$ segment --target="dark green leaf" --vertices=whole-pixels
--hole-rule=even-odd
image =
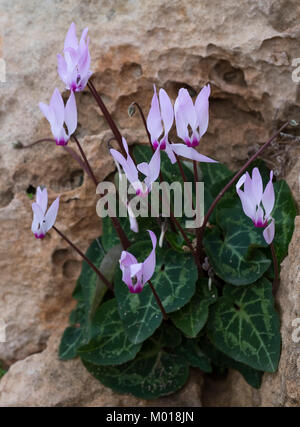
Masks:
[[[189,371],[187,363],[179,356],[172,352],[168,353],[162,349],[160,341],[150,339],[144,344],[142,349],[135,359],[122,365],[116,366],[97,366],[83,360],[84,365],[91,374],[106,386],[111,388],[118,393],[129,393],[139,398],[148,399],[153,399],[173,393],[182,387],[187,380]]]
[[[263,374],[263,372],[252,368],[242,363],[238,362],[227,356],[216,348],[207,338],[202,337],[198,342],[201,349],[211,361],[215,365],[222,368],[232,368],[238,370],[242,374],[244,378],[252,387],[256,388],[260,388]]]
[[[280,342],[279,319],[274,307],[274,302],[272,294],[272,285],[267,279],[263,278],[251,286],[241,288],[229,285],[225,286],[223,295],[212,308],[211,314],[208,323],[208,327],[209,335],[213,343],[219,350],[235,360],[258,370],[270,372],[275,372],[278,365],[280,354]]]
[[[78,351],[78,353],[83,359],[96,365],[114,365],[121,364],[133,359],[142,346],[140,345],[132,344],[129,340],[126,334],[121,320],[118,313],[117,303],[115,298],[106,302],[100,306],[94,315],[91,327],[92,340],[86,345],[81,347]]]
[[[293,234],[294,228],[294,222],[297,211],[290,189],[285,181],[279,181],[274,184],[275,198],[275,203],[272,215],[275,220],[275,232],[274,245],[276,253],[279,263],[280,263],[287,254],[288,250],[288,246]]]
[[[68,360],[73,358],[77,356],[77,351],[80,346],[85,342],[85,336],[84,338],[83,328],[79,327],[67,327],[64,332],[60,343],[59,350],[59,358],[62,360]]]
[[[217,301],[218,294],[214,285],[209,289],[207,278],[200,278],[196,285],[196,291],[189,303],[180,310],[173,313],[170,316],[175,325],[188,337],[196,337],[204,326],[208,318],[209,306],[210,305]]]
[[[195,339],[186,339],[181,346],[176,349],[176,353],[182,357],[188,362],[190,366],[201,369],[203,372],[210,373],[212,369],[210,362],[208,358],[200,349]]]
[[[204,246],[210,262],[215,272],[226,282],[236,285],[245,285],[253,283],[261,277],[267,270],[271,263],[264,251],[257,249],[259,247],[268,247],[262,236],[262,229],[255,228],[252,222],[243,212],[240,204],[233,208],[223,208],[217,211],[217,224],[222,227],[222,231],[217,227],[207,228],[205,232],[204,242]]]

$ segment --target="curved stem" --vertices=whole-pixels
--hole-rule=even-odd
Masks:
[[[152,291],[158,305],[162,313],[164,320],[168,320],[168,317],[166,312],[158,295],[151,281],[149,279],[148,281],[149,285]]]
[[[91,167],[83,150],[80,143],[75,135],[72,135],[73,138],[76,143],[85,164],[89,172],[89,174],[95,185],[97,188],[98,182]]]
[[[123,155],[123,156],[127,156],[122,142],[122,137],[111,115],[107,109],[101,97],[94,86],[90,79],[87,84],[87,85],[95,99],[104,116],[112,131],[115,137],[118,142]]]
[[[72,247],[88,264],[94,271],[107,287],[111,290],[113,290],[113,284],[107,280],[100,270],[98,270],[96,266],[88,259],[82,251],[65,236],[56,226],[51,227]]]
[[[254,160],[260,155],[262,151],[266,149],[270,144],[290,122],[286,122],[285,124],[281,126],[279,130],[256,152],[244,165],[234,176],[225,186],[219,193],[213,202],[208,210],[207,214],[205,215],[203,223],[200,229],[198,238],[199,242],[198,242],[201,247],[202,243],[205,227],[216,205],[226,192],[234,183],[245,171]]]
[[[274,279],[272,287],[272,291],[274,298],[278,290],[280,281],[279,276],[278,260],[277,259],[273,242],[270,245],[274,269]]]
[[[147,124],[145,116],[142,109],[138,103],[136,102],[134,102],[130,105],[135,105],[138,109],[144,125],[148,138],[150,144],[152,148],[153,152],[155,152],[154,148],[151,141],[151,136],[147,127]]]
[[[26,149],[31,147],[37,144],[44,142],[52,142],[56,143],[56,141],[52,138],[42,138],[44,139],[40,139],[30,144],[24,146],[21,142],[20,144],[22,145],[18,146],[19,149]]]

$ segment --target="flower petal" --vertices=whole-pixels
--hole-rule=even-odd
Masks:
[[[263,194],[262,199],[262,203],[264,207],[265,211],[266,218],[268,218],[272,211],[274,206],[275,201],[275,197],[273,184],[272,181],[273,175],[273,171],[271,171],[270,174],[270,180],[267,185]]]
[[[46,118],[50,124],[55,120],[55,117],[53,112],[49,107],[47,104],[40,102],[39,105],[39,107],[41,111]]]
[[[262,199],[263,189],[263,185],[261,176],[259,171],[257,167],[255,167],[252,172],[252,196],[256,202],[257,205],[259,205]]]
[[[56,87],[51,98],[50,103],[50,108],[53,112],[55,117],[55,123],[51,123],[55,128],[59,129],[63,126],[64,120],[64,103],[61,95],[58,89]]]
[[[149,163],[148,168],[148,173],[146,174],[145,183],[149,191],[151,191],[152,185],[157,179],[159,175],[160,171],[160,149],[158,148],[154,153]]]
[[[173,124],[174,118],[174,112],[172,103],[168,95],[164,89],[160,89],[159,94],[159,99],[161,111],[161,115],[164,125],[164,129],[165,131],[164,136],[166,137],[168,134]]]
[[[273,218],[272,219],[269,225],[265,228],[263,232],[263,236],[267,244],[271,244],[274,238],[275,232],[275,222]]]
[[[239,196],[242,203],[242,206],[244,213],[254,221],[255,221],[256,215],[256,206],[253,202],[252,199],[247,196],[242,190],[238,189],[237,188],[237,192]]]
[[[151,252],[144,262],[143,263],[143,275],[142,284],[144,285],[147,281],[151,279],[155,270],[156,262],[156,257],[155,252],[157,241],[156,235],[150,230],[147,230],[149,233],[152,243],[153,248]]]
[[[47,189],[45,188],[42,190],[39,186],[37,189],[36,198],[36,202],[40,207],[44,215],[47,209],[48,199]]]
[[[68,129],[69,136],[73,134],[75,132],[77,125],[77,112],[76,101],[75,96],[73,91],[71,91],[71,93],[66,105],[64,113],[64,119]]]
[[[46,224],[45,222],[46,227],[46,231],[48,231],[52,228],[55,223],[58,211],[59,205],[59,197],[57,197],[53,203],[52,203],[45,216],[45,218]]]
[[[155,84],[154,87],[154,94],[152,98],[151,106],[147,119],[147,127],[150,134],[152,143],[158,140],[163,131],[162,122],[158,99]]]
[[[196,111],[191,97],[187,89],[181,88],[179,91],[177,99],[176,99],[174,108],[175,112],[176,120],[179,120],[179,124],[183,127],[183,124],[187,127],[189,124],[194,132],[197,127],[197,120]]]
[[[187,158],[193,160],[201,162],[216,163],[216,161],[212,159],[197,152],[195,149],[184,144],[171,144],[172,148],[172,149],[176,154]]]
[[[72,22],[67,33],[64,44],[64,49],[66,49],[70,47],[74,49],[77,49],[78,47],[78,40],[76,34],[76,27],[74,22]]]
[[[205,86],[204,86],[197,97],[195,104],[195,108],[197,116],[197,118],[200,134],[200,139],[206,132],[208,127],[209,119],[209,102],[210,90],[210,86],[209,84]]]

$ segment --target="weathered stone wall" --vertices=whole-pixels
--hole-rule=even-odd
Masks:
[[[65,34],[71,22],[75,20],[78,30],[89,27],[94,81],[128,142],[147,141],[139,116],[128,117],[127,108],[134,99],[148,112],[153,83],[165,88],[174,100],[180,87],[185,86],[196,92],[209,80],[212,87],[210,126],[201,146],[201,152],[237,168],[286,118],[300,120],[300,96],[297,84],[292,81],[292,59],[300,56],[300,3],[295,0],[249,0],[244,2],[209,0],[198,2],[191,0],[102,0],[78,1],[0,0],[0,55],[6,60],[6,83],[0,83],[0,272],[0,316],[7,324],[7,342],[0,344],[0,360],[11,367],[0,383],[0,405],[111,405],[146,404],[115,395],[97,383],[76,362],[57,362],[56,349],[57,337],[64,326],[73,304],[71,296],[80,267],[80,259],[53,232],[43,241],[37,243],[30,230],[32,217],[31,204],[26,192],[30,186],[47,185],[52,200],[61,193],[61,205],[58,218],[59,227],[84,250],[101,231],[101,225],[95,211],[95,195],[93,185],[63,149],[50,143],[41,144],[25,150],[13,150],[13,143],[19,140],[26,144],[50,134],[49,126],[38,109],[38,101],[48,102],[54,87],[64,90],[56,71],[56,54],[62,50]],[[282,321],[283,351],[279,374],[266,376],[261,392],[254,392],[242,381],[228,377],[225,384],[208,384],[203,393],[205,404],[244,405],[300,405],[299,346],[292,341],[292,319],[299,317],[299,254],[298,237],[300,225],[297,219],[295,234],[288,258],[284,261],[281,288],[278,297]],[[76,94],[79,111],[79,137],[100,180],[104,178],[115,169],[105,145],[110,133],[89,92]],[[299,203],[299,145],[293,129],[288,129],[289,135],[276,142],[264,156],[279,175],[286,176]],[[195,387],[193,393],[182,392],[176,399],[178,405],[201,405],[202,380],[195,376],[187,387]]]

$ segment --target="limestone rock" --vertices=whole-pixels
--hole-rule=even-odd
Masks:
[[[201,396],[202,378],[201,374],[194,374],[186,386],[180,391],[170,397],[165,397],[151,401],[145,401],[132,396],[118,395],[102,385],[88,373],[79,359],[68,361],[58,361],[58,347],[61,335],[57,333],[50,338],[47,348],[41,353],[32,355],[12,365],[0,382],[0,406],[24,406],[29,407],[52,406],[135,406],[176,406],[180,407],[189,406],[201,406]]]

